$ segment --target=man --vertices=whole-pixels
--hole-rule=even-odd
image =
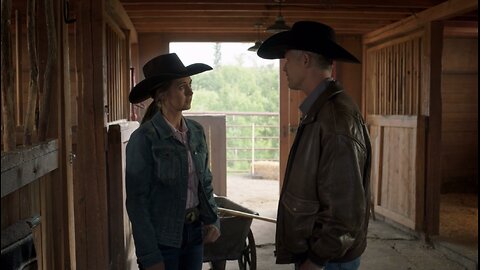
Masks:
[[[297,269],[303,270],[316,269],[358,269],[361,255],[366,247],[366,238],[369,215],[369,183],[371,148],[366,127],[358,107],[342,88],[340,84],[331,78],[333,60],[360,63],[355,57],[336,43],[333,29],[324,24],[308,21],[301,21],[294,24],[291,30],[274,34],[262,44],[257,53],[262,58],[271,59],[286,58],[283,70],[286,74],[289,88],[303,91],[307,96],[299,108],[303,114],[294,142],[290,151],[278,208],[276,239],[276,264],[294,263]]]

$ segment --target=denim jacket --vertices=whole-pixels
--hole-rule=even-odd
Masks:
[[[139,127],[131,136],[126,148],[126,207],[132,226],[137,258],[144,268],[164,260],[157,245],[165,245],[175,247],[181,247],[187,195],[188,169],[187,148],[173,136],[173,132],[161,114],[157,113],[152,119]],[[216,212],[217,208],[213,197],[212,176],[208,166],[208,150],[203,129],[200,124],[192,120],[184,119],[188,128],[188,140],[199,183],[198,194],[199,200],[200,218],[203,224],[215,224],[218,228],[219,220]]]

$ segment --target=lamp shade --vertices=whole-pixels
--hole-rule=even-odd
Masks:
[[[249,48],[248,47],[248,51],[256,52],[261,45],[263,43],[259,40],[257,40],[253,46]]]
[[[284,19],[283,16],[279,15],[276,19],[274,24],[266,28],[266,32],[272,33],[276,33],[284,31],[290,30],[290,27],[287,25],[286,24]]]

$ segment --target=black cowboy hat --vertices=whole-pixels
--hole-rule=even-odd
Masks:
[[[129,95],[129,101],[132,103],[139,103],[153,96],[154,92],[159,85],[164,82],[170,80],[186,77],[204,72],[213,69],[210,66],[202,63],[195,63],[185,67],[179,58],[175,53],[171,53],[158,56],[147,62],[143,67],[143,71],[145,79],[134,86]]]
[[[346,50],[335,42],[335,33],[333,29],[327,25],[312,21],[299,21],[294,24],[290,30],[275,34],[264,41],[257,51],[259,57],[267,59],[275,59],[284,58],[286,51],[290,49],[294,49],[313,52],[320,54],[328,59],[347,62],[360,63],[360,61]]]

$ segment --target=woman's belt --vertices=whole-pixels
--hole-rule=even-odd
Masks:
[[[200,216],[200,212],[198,208],[196,207],[194,208],[192,208],[186,209],[185,220],[185,224],[190,224],[198,220]]]

